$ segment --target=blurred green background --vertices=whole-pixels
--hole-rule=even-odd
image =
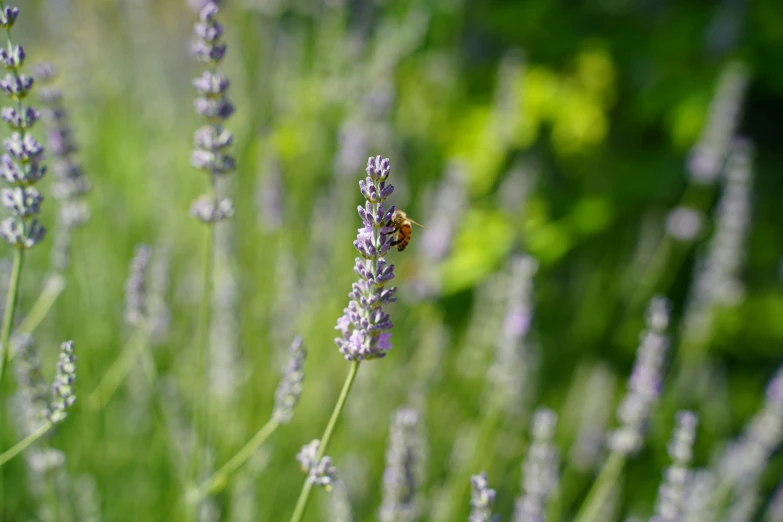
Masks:
[[[706,466],[760,405],[765,384],[783,358],[782,224],[783,8],[778,0],[566,2],[556,0],[379,2],[232,0],[220,11],[230,51],[223,67],[237,111],[230,121],[238,169],[221,188],[234,199],[236,216],[218,229],[210,392],[221,412],[212,429],[215,465],[223,464],[269,416],[288,343],[299,332],[308,350],[305,390],[291,425],[283,426],[214,502],[221,520],[288,520],[304,477],[293,458],[301,446],[321,434],[348,368],[331,339],[352,281],[358,188],[368,154],[391,158],[394,203],[431,230],[417,230],[407,251],[389,256],[396,265],[399,302],[392,307],[394,348],[386,359],[364,364],[329,453],[341,471],[357,521],[376,520],[390,415],[403,404],[415,405],[423,415],[428,451],[422,520],[438,520],[439,499],[470,473],[486,469],[498,495],[497,510],[508,520],[525,454],[529,408],[542,403],[561,412],[557,438],[565,460],[579,429],[581,402],[597,395],[611,419],[631,366],[647,300],[657,291],[672,299],[674,322],[668,392],[652,423],[648,447],[629,466],[618,514],[650,515],[676,407],[692,407],[702,416],[695,463]],[[25,2],[14,35],[32,62],[48,60],[58,67],[86,173],[93,182],[90,223],[75,232],[67,288],[34,336],[50,377],[60,340],[74,339],[78,358],[77,404],[47,444],[64,451],[70,493],[52,520],[81,520],[76,499],[94,492],[102,520],[174,520],[181,515],[181,432],[186,432],[199,393],[195,357],[203,226],[188,216],[189,205],[208,183],[189,163],[192,133],[198,126],[190,80],[201,72],[188,53],[195,13],[183,0],[53,0]],[[690,184],[686,159],[709,123],[708,111],[722,75],[732,63],[743,63],[748,82],[736,130],[754,143],[751,224],[742,246],[742,297],[729,305],[716,304],[697,369],[712,393],[677,393],[681,323],[694,283],[694,266],[709,244],[721,183]],[[134,247],[143,242],[170,263],[170,327],[153,349],[161,381],[150,387],[138,367],[104,410],[90,411],[83,400],[117,358],[132,333],[123,321],[124,284]],[[525,412],[489,417],[487,369],[491,366],[503,317],[509,259],[524,252],[537,259],[532,327],[526,343]],[[29,463],[19,457],[5,466],[5,520],[39,520],[41,501],[28,487]],[[704,212],[704,230],[694,241],[673,241],[665,232],[668,213],[683,202]],[[21,317],[39,294],[49,268],[49,241],[29,254],[22,285]],[[592,472],[589,467],[570,472],[562,501],[566,515],[583,496]],[[328,495],[318,490],[306,520],[330,520]],[[783,468],[779,454],[765,477],[767,493]],[[466,496],[460,503],[447,520],[465,520],[469,508]],[[55,199],[47,199],[43,222],[54,225]],[[5,449],[20,437],[11,425],[2,432]],[[588,389],[597,371],[607,394]],[[444,251],[435,253],[431,242],[442,231]]]

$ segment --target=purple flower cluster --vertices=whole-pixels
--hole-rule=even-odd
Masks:
[[[664,475],[664,480],[659,489],[654,515],[649,522],[676,522],[681,520],[686,494],[686,487],[692,478],[688,469],[692,456],[698,421],[696,415],[689,411],[679,411],[676,418],[676,426],[668,450],[669,455],[672,459],[672,465],[667,468]]]
[[[0,79],[0,90],[15,102],[15,107],[6,107],[1,110],[0,115],[13,131],[10,137],[4,140],[3,144],[6,151],[0,159],[0,176],[13,187],[3,189],[0,193],[0,203],[12,213],[12,217],[7,218],[0,223],[0,233],[8,243],[18,248],[30,248],[43,239],[46,230],[38,222],[35,216],[39,214],[43,197],[34,186],[46,173],[46,168],[42,163],[44,156],[44,147],[28,132],[41,115],[34,108],[24,105],[24,100],[29,94],[34,82],[33,78],[20,72],[25,59],[25,53],[22,47],[9,42],[8,46],[0,51],[0,61],[7,71],[6,75]],[[10,32],[18,16],[18,8],[3,6],[0,10],[0,27]]]
[[[471,484],[471,498],[470,502],[471,508],[471,512],[469,518],[469,522],[496,522],[492,514],[492,508],[495,500],[496,494],[494,489],[489,488],[486,472],[482,472],[477,475],[473,475],[470,480]]]
[[[289,349],[289,359],[282,379],[275,393],[275,406],[272,417],[277,422],[283,424],[289,423],[293,416],[294,409],[302,393],[304,376],[304,363],[306,355],[306,351],[303,345],[303,339],[298,335],[293,341]]]
[[[542,407],[535,412],[532,425],[532,433],[533,439],[523,466],[523,495],[516,500],[513,522],[536,522],[545,520],[545,511],[548,500],[557,487],[558,479],[558,453],[553,441],[558,418],[556,412]]]
[[[191,156],[191,165],[214,178],[227,174],[235,169],[234,157],[227,153],[227,149],[233,144],[233,134],[223,127],[223,123],[234,113],[234,107],[227,97],[230,82],[218,69],[219,64],[225,56],[227,45],[220,40],[225,29],[216,19],[219,10],[215,1],[209,1],[200,11],[199,22],[195,24],[194,31],[196,38],[192,51],[197,60],[209,66],[200,76],[192,81],[199,94],[194,103],[195,111],[204,118],[206,124],[194,132],[194,149]],[[191,209],[191,215],[205,223],[213,223],[233,216],[233,207],[229,198],[218,201],[216,197],[202,196],[195,201]]]
[[[386,466],[383,476],[383,499],[378,518],[382,522],[412,522],[418,519],[420,507],[420,501],[417,491],[423,480],[423,442],[419,431],[420,417],[417,411],[411,408],[402,408],[397,411],[393,417],[386,456]]]
[[[721,463],[721,478],[736,489],[748,489],[756,483],[772,456],[783,441],[783,367],[781,367],[769,383],[766,390],[766,399],[762,408],[753,418],[739,438],[728,447]]]
[[[366,179],[359,182],[360,190],[366,201],[365,206],[358,206],[358,213],[364,224],[358,231],[357,239],[353,243],[360,255],[355,261],[354,270],[359,277],[349,294],[350,301],[342,316],[338,319],[336,328],[341,334],[335,341],[346,360],[357,361],[384,357],[392,346],[390,342],[392,323],[388,314],[384,312],[383,305],[395,302],[396,287],[385,288],[386,284],[394,278],[394,265],[386,263],[385,256],[390,251],[394,228],[388,224],[395,210],[394,206],[384,209],[383,202],[392,194],[394,187],[386,182],[390,172],[390,160],[379,156],[368,159]]]
[[[90,216],[89,209],[84,201],[84,197],[89,191],[91,186],[76,155],[78,148],[71,128],[69,115],[63,100],[62,90],[56,85],[57,72],[53,65],[45,62],[36,66],[34,74],[37,80],[44,85],[40,92],[40,98],[43,104],[42,118],[47,128],[47,147],[51,156],[51,169],[55,179],[52,189],[53,196],[59,201],[58,222],[52,255],[52,263],[58,270],[63,271],[67,265],[72,230],[86,223]]]
[[[612,451],[627,455],[637,452],[641,447],[647,422],[654,406],[657,402],[661,392],[662,382],[662,369],[669,341],[665,334],[669,321],[669,304],[664,298],[656,297],[651,300],[647,313],[647,329],[643,332],[635,363],[628,384],[628,391],[618,409],[617,415],[622,424],[611,436],[609,443]]]
[[[315,439],[308,444],[304,445],[296,457],[300,464],[301,470],[308,474],[308,480],[318,486],[323,487],[326,491],[330,491],[337,478],[337,470],[333,465],[330,457],[324,455],[317,463],[316,461],[320,444],[320,439]]]

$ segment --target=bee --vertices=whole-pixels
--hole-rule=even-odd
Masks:
[[[397,234],[396,239],[391,242],[392,247],[396,245],[398,251],[403,251],[410,242],[412,230],[411,224],[415,224],[425,229],[427,228],[407,217],[406,213],[401,210],[395,210],[387,226],[392,226]]]

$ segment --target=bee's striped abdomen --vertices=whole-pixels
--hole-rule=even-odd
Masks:
[[[408,222],[404,222],[400,225],[397,240],[397,247],[398,251],[403,251],[407,246],[410,241],[411,233],[411,226]]]

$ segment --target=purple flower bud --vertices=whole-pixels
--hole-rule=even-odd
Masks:
[[[482,472],[471,477],[471,497],[470,502],[471,510],[469,522],[493,522],[492,509],[495,500],[496,492],[489,487],[487,479],[486,472]]]
[[[0,48],[0,61],[2,61],[6,68],[13,70],[20,68],[23,64],[26,55],[23,48],[18,45],[14,45],[9,48]]]
[[[208,97],[217,97],[226,93],[230,85],[230,81],[221,74],[208,71],[204,71],[201,77],[194,79],[193,82],[194,87],[202,94]]]
[[[40,206],[43,201],[43,197],[38,190],[33,187],[15,187],[10,189],[3,189],[0,193],[0,201],[2,205],[13,212],[16,216],[25,217],[40,214]]]
[[[18,8],[14,7],[7,6],[0,9],[0,27],[8,30],[12,28],[18,16]]]
[[[194,106],[197,113],[209,120],[227,120],[234,112],[234,108],[230,101],[224,98],[215,99],[202,97],[198,97],[194,102]]]
[[[21,99],[27,96],[34,83],[34,78],[24,75],[20,75],[16,76],[9,73],[0,82],[0,89],[8,96],[15,99]]]

